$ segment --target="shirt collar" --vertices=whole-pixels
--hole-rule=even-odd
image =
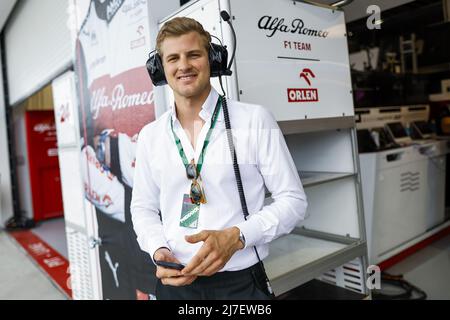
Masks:
[[[209,94],[202,106],[201,110],[199,113],[199,115],[205,122],[210,120],[218,99],[219,95],[215,89],[211,86],[211,89]],[[178,120],[176,114],[175,102],[171,106],[171,118],[174,124]]]

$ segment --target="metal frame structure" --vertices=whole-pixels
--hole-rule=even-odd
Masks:
[[[355,288],[347,287],[344,282],[335,281],[333,284],[370,296],[370,292],[366,287],[367,275],[365,271],[368,265],[367,244],[365,229],[364,213],[362,198],[362,189],[357,148],[356,128],[355,126],[354,117],[350,117],[323,119],[302,120],[290,121],[290,129],[286,130],[291,134],[317,132],[329,130],[344,129],[350,129],[350,134],[355,172],[347,173],[338,173],[316,172],[312,173],[304,172],[299,172],[302,179],[303,186],[306,190],[310,187],[348,178],[354,179],[355,183],[355,190],[358,209],[358,222],[360,234],[359,238],[350,237],[349,235],[345,236],[308,229],[303,226],[295,228],[293,232],[286,237],[302,236],[307,238],[321,240],[336,244],[341,244],[342,248],[338,249],[333,252],[304,265],[302,265],[282,275],[270,278],[270,268],[269,271],[269,277],[272,283],[275,294],[280,295],[305,283],[313,279],[318,279],[323,281],[330,282],[330,277],[326,276],[332,271],[336,278],[345,278],[345,265],[350,262],[359,263],[360,267],[359,285]],[[340,129],[339,125],[343,125]]]

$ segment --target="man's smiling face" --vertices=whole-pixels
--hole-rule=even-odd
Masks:
[[[208,53],[201,40],[200,35],[196,32],[192,32],[176,37],[168,37],[161,43],[161,51],[163,64],[166,78],[169,85],[174,92],[175,98],[179,97],[194,98],[202,95],[210,90],[210,68],[209,64]]]

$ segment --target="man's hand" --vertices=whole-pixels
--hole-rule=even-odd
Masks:
[[[205,230],[193,235],[184,237],[190,243],[204,242],[202,246],[195,256],[191,260],[185,268],[180,272],[184,275],[210,276],[222,269],[236,251],[244,247],[243,243],[239,240],[240,231],[238,227],[234,227],[219,231]]]
[[[198,276],[186,276],[182,275],[181,271],[173,269],[166,268],[159,266],[157,266],[156,274],[157,278],[161,279],[162,284],[166,285],[177,286],[182,286],[191,284]],[[174,262],[179,263],[181,262],[177,259],[175,257],[169,249],[165,248],[159,248],[154,254],[154,260],[160,260],[170,262]]]

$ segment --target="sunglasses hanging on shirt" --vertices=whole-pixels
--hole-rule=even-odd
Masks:
[[[186,175],[189,180],[192,180],[190,190],[190,199],[193,204],[206,204],[206,198],[202,183],[201,177],[200,173],[203,165],[204,158],[210,139],[213,130],[216,124],[219,112],[222,104],[219,96],[211,121],[211,125],[207,133],[197,164],[195,164],[194,158],[189,162],[186,156],[180,140],[174,130],[172,121],[170,121],[171,125],[172,132],[174,137],[175,143],[177,147],[181,158],[186,169]]]
[[[201,203],[204,204],[206,203],[206,199],[204,191],[202,185],[201,178],[197,171],[197,167],[195,163],[193,158],[188,166],[187,165],[186,171],[188,179],[192,180],[191,186],[190,189],[190,198],[193,204],[199,204]]]

